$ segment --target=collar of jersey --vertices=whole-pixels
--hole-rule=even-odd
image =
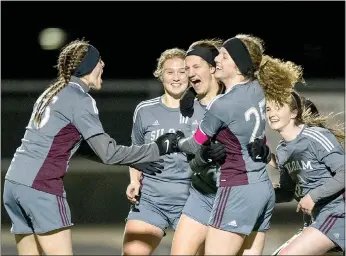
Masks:
[[[226,89],[225,93],[223,94],[226,94],[236,87],[238,87],[238,86],[246,84],[250,82],[250,80],[246,80],[246,81],[238,83],[234,85],[230,88]]]
[[[77,77],[73,76],[72,76],[70,81],[69,84],[70,85],[79,89],[85,93],[87,93],[90,89],[82,80]]]
[[[290,141],[284,141],[285,144],[289,144],[298,140],[298,138],[299,140],[301,136],[303,131],[305,130],[306,126],[307,125],[303,125],[302,129],[301,130],[297,135],[296,138]]]

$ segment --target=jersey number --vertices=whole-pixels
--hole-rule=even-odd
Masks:
[[[250,143],[254,141],[257,135],[261,120],[265,120],[265,115],[264,111],[265,103],[265,99],[264,99],[260,101],[258,105],[259,106],[260,114],[257,109],[258,108],[252,107],[250,108],[244,113],[246,122],[247,121],[250,121],[251,117],[251,115],[254,115],[255,117],[255,125],[252,134],[250,138]]]
[[[36,129],[40,129],[46,125],[47,124],[50,117],[50,106],[47,106],[42,116],[41,121],[39,125],[34,125]],[[36,113],[37,109],[35,108],[31,116],[29,123],[28,128],[32,128],[31,125],[33,123],[34,117]],[[58,99],[58,97],[56,96],[54,96],[51,102],[51,104],[54,104]]]

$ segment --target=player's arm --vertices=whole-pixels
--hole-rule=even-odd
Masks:
[[[142,111],[134,111],[133,120],[133,124],[131,134],[132,145],[141,145],[145,144],[145,133],[142,118]],[[133,167],[129,167],[130,181],[132,182],[137,182],[139,183],[141,178],[142,172]],[[136,110],[139,107],[137,106]]]
[[[152,143],[139,146],[134,145],[129,147],[127,146],[118,145],[115,140],[105,133],[99,118],[98,112],[95,101],[90,97],[86,97],[75,107],[73,115],[73,123],[93,151],[100,159],[105,164],[120,164],[127,165],[146,162],[157,161],[162,154],[171,153],[168,151],[173,151],[173,148],[166,148],[162,140],[168,139],[172,146],[175,136],[171,134],[167,134],[162,138],[159,137],[158,140]],[[90,149],[83,153],[84,146],[78,154],[83,155],[90,156]],[[95,157],[91,157],[93,161]],[[157,143],[163,144],[161,146]]]
[[[201,147],[201,145],[211,138],[225,125],[223,121],[219,118],[219,114],[223,112],[220,112],[225,110],[220,109],[216,101],[212,101],[207,108],[207,110],[197,130],[194,135],[190,136],[190,137],[179,140],[178,145],[179,149],[184,152],[190,154],[195,154]]]
[[[294,182],[287,171],[284,167],[280,167],[279,169],[280,173],[280,178],[279,187],[274,188],[275,192],[276,199],[276,203],[291,202],[294,198],[295,192],[296,182]]]
[[[225,162],[226,156],[226,150],[224,145],[220,143],[214,142],[212,142],[209,140],[201,146],[201,148],[195,155],[194,159],[192,159],[189,163],[191,170],[195,172],[199,172],[199,171],[208,167],[217,165],[220,166]]]
[[[340,144],[337,140],[335,136],[328,130],[322,131],[313,131],[309,130],[304,130],[303,132],[306,136],[310,135],[312,143],[312,149],[314,151],[319,162],[321,162],[325,164],[331,172],[333,176],[327,180],[324,184],[310,191],[309,194],[315,203],[321,200],[329,197],[334,195],[338,193],[345,188],[345,167],[344,163],[345,157],[345,153]]]
[[[134,168],[130,167],[129,166],[130,181],[131,183],[135,182],[133,183],[139,183],[142,175],[142,172]]]

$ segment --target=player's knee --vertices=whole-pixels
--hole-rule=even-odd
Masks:
[[[284,247],[286,248],[281,249],[279,253],[276,255],[290,255],[290,251],[289,246]]]
[[[132,240],[130,241],[126,241],[123,243],[122,254],[123,255],[149,255],[151,254],[153,250],[153,246],[145,241],[137,240]]]

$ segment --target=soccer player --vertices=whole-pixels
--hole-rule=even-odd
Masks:
[[[172,226],[175,230],[184,205],[188,196],[192,173],[189,167],[185,154],[181,153],[173,153],[162,157],[165,172],[152,176],[143,174],[138,170],[130,168],[130,177],[131,181],[126,192],[128,198],[133,204],[128,215],[124,233],[123,248],[123,255],[150,255],[157,247],[164,236],[168,227]],[[133,115],[133,125],[131,138],[134,145],[141,145],[155,141],[160,136],[168,132],[173,133],[180,130],[185,134],[191,134],[190,121],[188,117],[184,117],[180,114],[179,107],[179,100],[189,84],[184,65],[185,51],[177,48],[172,48],[164,51],[158,60],[157,67],[153,75],[162,82],[165,93],[161,96],[156,98],[144,101],[138,104]]]
[[[204,161],[199,152],[194,159],[190,161],[190,165],[194,173],[190,190],[190,194],[183,209],[173,240],[171,250],[171,255],[195,255],[196,253],[204,255],[204,242],[206,235],[207,227],[216,191],[217,167],[209,164]],[[215,58],[218,54],[218,50],[223,45],[221,40],[214,39],[212,40],[202,40],[194,42],[188,49],[185,60],[185,66],[190,82],[192,85],[184,95],[180,103],[180,109],[182,114],[191,117],[191,124],[193,133],[197,130],[198,126],[204,115],[206,107],[217,95],[223,91],[224,86],[216,80],[214,75],[216,70]],[[218,153],[217,157],[224,157],[223,144],[219,143],[212,146],[220,148],[214,153]],[[197,96],[197,100],[193,99]]]
[[[220,255],[234,255],[238,253],[251,254],[260,254],[263,250],[265,238],[265,233],[269,228],[270,220],[275,202],[274,190],[266,170],[266,164],[261,161],[257,162],[250,158],[247,148],[248,144],[258,137],[264,138],[265,128],[265,96],[269,99],[278,95],[282,97],[289,96],[290,90],[300,77],[302,71],[291,63],[285,63],[267,56],[263,56],[263,47],[261,39],[248,35],[239,35],[224,42],[219,54],[216,58],[216,68],[215,77],[223,83],[227,89],[225,94],[217,96],[207,107],[207,111],[194,136],[186,139],[179,140],[179,149],[187,153],[195,153],[205,141],[215,136],[217,141],[225,145],[227,154],[226,161],[221,167],[218,188],[213,206],[206,239],[205,254]],[[298,69],[294,76],[287,72],[291,69]],[[279,72],[281,76],[276,76]]]
[[[313,113],[311,109],[304,113],[304,102],[296,92],[292,92],[289,102],[281,106],[271,101],[267,102],[267,117],[270,128],[280,133],[282,140],[277,147],[276,158],[280,173],[280,188],[277,189],[278,201],[291,201],[295,194],[299,201],[297,211],[301,210],[304,214],[312,216],[312,223],[298,236],[279,252],[279,255],[322,255],[336,247],[344,251],[345,247],[345,186],[344,182],[345,176],[344,162],[345,154],[343,147],[344,139],[344,132],[339,128],[330,126],[324,117]]]
[[[58,71],[57,81],[44,91],[35,104],[21,145],[16,151],[5,177],[3,200],[5,208],[11,219],[12,223],[11,233],[14,233],[19,255],[39,255],[42,251],[47,255],[72,255],[71,223],[71,215],[63,185],[63,179],[68,168],[70,158],[78,148],[82,140],[86,140],[101,161],[106,164],[121,164],[126,165],[160,160],[160,155],[167,154],[175,151],[176,135],[172,134],[157,137],[155,143],[146,144],[142,146],[127,147],[120,145],[105,132],[99,119],[98,111],[95,100],[87,93],[91,89],[99,90],[102,86],[101,76],[103,72],[104,64],[97,49],[83,40],[76,40],[64,47],[59,54],[57,67]]]

